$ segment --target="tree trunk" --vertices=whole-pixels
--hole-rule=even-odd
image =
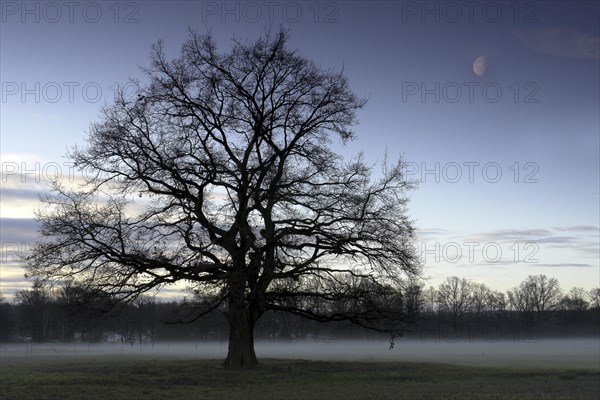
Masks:
[[[237,306],[230,302],[229,309],[227,313],[227,318],[229,325],[229,337],[228,354],[223,364],[226,369],[237,369],[250,368],[259,365],[255,354],[254,345],[254,331],[255,319],[250,311],[244,306]]]

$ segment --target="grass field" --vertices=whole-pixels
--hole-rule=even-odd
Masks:
[[[95,358],[3,360],[0,373],[1,383],[0,398],[10,400],[75,399],[79,400],[160,399],[332,399],[562,399],[598,399],[600,395],[600,374],[599,370],[573,369],[546,369],[479,367],[431,363],[395,362],[356,362],[285,360],[266,359],[257,369],[242,371],[228,371],[221,369],[219,360],[160,359],[116,357],[93,357]]]

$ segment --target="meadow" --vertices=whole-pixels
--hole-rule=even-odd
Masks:
[[[600,367],[594,339],[556,346],[558,342],[537,347],[535,343],[515,348],[512,353],[506,351],[515,344],[504,344],[496,349],[488,344],[486,354],[482,354],[483,344],[453,344],[423,345],[399,343],[393,351],[382,347],[382,343],[283,344],[263,343],[256,347],[262,365],[252,370],[228,371],[220,367],[223,345],[168,344],[168,348],[121,345],[112,347],[76,346],[3,347],[0,368],[1,387],[0,398],[8,400],[69,399],[111,400],[128,399],[385,399],[594,399],[600,398]]]

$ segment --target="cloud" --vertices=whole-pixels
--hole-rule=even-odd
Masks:
[[[541,228],[501,229],[492,231],[467,234],[459,234],[448,231],[437,231],[433,229],[426,229],[424,236],[419,230],[420,241],[415,242],[415,248],[424,260],[426,265],[443,264],[452,263],[455,267],[472,266],[481,267],[508,266],[522,263],[527,264],[537,264],[554,260],[559,260],[573,266],[578,263],[584,264],[592,259],[598,259],[599,253],[599,245],[597,237],[593,232],[598,228],[585,225],[573,225],[559,229]],[[455,255],[454,249],[458,249],[459,254]],[[594,238],[589,237],[594,234]]]
[[[37,224],[35,220],[30,218],[0,218],[0,224],[1,240],[3,244],[6,243],[32,243],[36,241],[38,237],[37,232]]]
[[[21,189],[7,188],[3,188],[0,193],[0,197],[5,205],[7,201],[19,201],[17,202],[26,201],[33,201],[37,202],[39,200],[40,192],[36,190],[32,189]]]
[[[25,279],[24,276],[23,271],[20,271],[20,273],[21,274],[8,277],[4,276],[4,272],[2,278],[2,283],[5,284],[10,283],[11,285],[9,286],[15,286],[16,283],[20,287],[25,287],[27,286],[31,283]]]
[[[582,257],[598,259],[600,256],[600,248],[598,242],[591,242],[587,244],[578,248],[577,249],[577,250]]]
[[[39,209],[40,205],[39,196],[40,192],[34,190],[24,189],[15,189],[3,188],[0,194],[0,200],[2,204],[2,211],[1,215],[4,217],[9,217],[12,219],[31,219],[34,215],[35,210]]]
[[[560,27],[548,29],[535,29],[524,31],[516,31],[515,34],[522,43],[533,50],[541,53],[555,56],[580,58],[589,59],[600,59],[600,37],[590,35],[575,28],[567,27]]]
[[[535,239],[535,242],[539,244],[549,244],[570,245],[580,241],[579,238],[572,236],[548,236],[541,238]]]
[[[26,218],[2,218],[0,221],[0,235],[1,239],[0,248],[0,289],[6,298],[11,298],[16,291],[30,287],[30,282],[25,279],[22,261],[21,257],[29,252],[32,248],[34,243],[37,239],[37,225],[35,220]]]
[[[417,229],[416,233],[418,237],[435,237],[441,235],[446,235],[450,232],[449,231],[445,229],[433,228],[421,228]]]
[[[457,266],[462,267],[473,267],[471,266],[480,267],[492,267],[490,268],[497,267],[505,266],[514,265],[518,263],[513,260],[509,259],[503,259],[505,260],[492,261],[482,262],[467,264],[461,264]]]
[[[498,230],[490,232],[486,232],[480,233],[468,238],[469,240],[476,241],[526,241],[537,240],[552,235],[551,231],[547,229],[506,229],[504,230]]]
[[[551,228],[554,230],[561,231],[565,231],[586,232],[600,232],[600,228],[595,226],[583,225],[571,225],[573,226],[559,227],[555,227]]]
[[[14,260],[6,260],[6,254],[2,254],[2,261],[0,269],[0,292],[5,299],[12,299],[18,290],[26,289],[31,286],[31,282],[25,278],[23,266],[14,262]]]
[[[537,264],[532,264],[533,266],[540,267],[555,267],[574,268],[589,268],[594,267],[594,266],[590,264],[580,263],[535,263]]]
[[[524,229],[508,229],[477,233],[468,237],[467,240],[478,241],[492,241],[501,242],[505,241],[528,242],[535,242],[539,244],[559,244],[571,246],[574,244],[582,244],[584,241],[589,243],[589,233],[595,233],[600,231],[598,227],[583,225],[573,225],[566,227],[557,227],[549,229],[538,228]],[[568,232],[572,235],[557,235],[558,232],[563,233]]]

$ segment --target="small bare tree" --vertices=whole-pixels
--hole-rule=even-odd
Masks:
[[[491,290],[486,284],[482,283],[473,283],[471,286],[471,301],[473,310],[475,313],[477,320],[479,320],[482,314],[490,304],[490,297],[493,295]]]
[[[449,317],[451,322],[454,326],[458,326],[464,316],[472,307],[472,293],[473,285],[464,278],[460,278],[453,276],[448,278],[438,287],[438,300],[440,308],[440,311],[446,313]]]
[[[489,293],[488,298],[488,303],[487,307],[491,313],[502,313],[506,310],[507,302],[505,293],[498,291],[494,290]]]
[[[138,97],[128,98],[122,94],[104,110],[100,121],[90,126],[89,145],[70,154],[78,167],[93,174],[87,185],[73,190],[56,183],[53,194],[45,199],[48,207],[38,215],[43,240],[38,244],[27,265],[30,275],[49,280],[70,277],[126,302],[151,289],[178,282],[187,281],[208,299],[198,314],[223,308],[229,325],[229,350],[224,365],[232,369],[256,365],[253,338],[254,325],[266,310],[280,310],[322,321],[348,321],[378,330],[382,320],[399,323],[407,319],[402,310],[390,309],[394,296],[420,276],[420,265],[412,249],[413,225],[406,213],[406,192],[413,185],[404,179],[402,164],[384,161],[378,173],[359,156],[346,161],[329,146],[336,135],[343,143],[353,138],[357,112],[366,104],[351,91],[343,73],[319,68],[315,63],[288,49],[285,31],[250,42],[235,40],[229,53],[219,53],[212,38],[191,33],[178,58],[168,61],[160,42],[154,46],[151,66],[145,70],[148,84],[138,84]],[[354,306],[336,312],[334,305],[344,301]],[[314,297],[321,299],[319,310],[308,307]]]

